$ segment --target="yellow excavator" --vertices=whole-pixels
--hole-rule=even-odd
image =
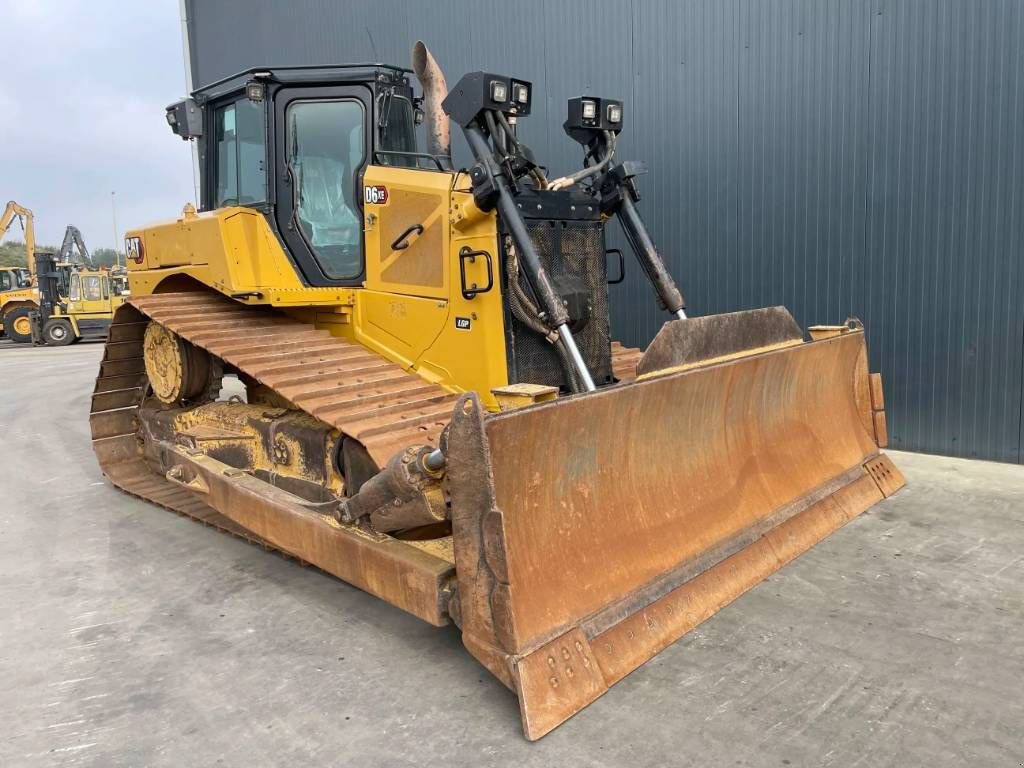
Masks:
[[[830,533],[904,485],[901,473],[883,453],[886,431],[880,378],[869,373],[864,331],[857,322],[813,328],[809,340],[783,307],[692,317],[640,214],[637,162],[619,159],[615,144],[627,118],[623,101],[588,95],[569,100],[564,129],[583,151],[582,168],[553,179],[516,132],[534,104],[534,85],[521,78],[483,72],[465,74],[450,91],[430,52],[419,42],[411,69],[383,65],[259,68],[219,81],[167,109],[166,119],[177,136],[200,142],[202,211],[186,206],[180,218],[125,235],[132,296],[115,314],[92,399],[91,432],[100,466],[113,484],[136,496],[308,562],[434,625],[456,624],[468,651],[517,695],[526,738],[537,739],[600,696],[645,661]],[[605,245],[610,227],[620,227],[667,319],[646,350],[627,348],[610,337],[608,284],[620,281],[625,258]],[[460,128],[474,159],[469,169],[454,169],[449,150],[449,123]],[[414,128],[422,119],[428,143],[420,149]]]
[[[15,342],[24,343],[31,341],[31,315],[38,307],[38,292],[35,287],[34,273],[35,259],[35,246],[34,219],[32,211],[14,201],[9,201],[0,217],[0,239],[5,234],[16,218],[20,223],[24,232],[27,260],[26,267],[0,267],[0,332]]]

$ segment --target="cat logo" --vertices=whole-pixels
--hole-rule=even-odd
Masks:
[[[140,238],[136,237],[131,237],[125,239],[125,250],[127,259],[132,261],[137,264],[142,264],[144,257],[144,249]]]

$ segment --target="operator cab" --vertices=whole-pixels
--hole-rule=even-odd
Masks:
[[[362,222],[362,174],[368,164],[444,170],[439,159],[416,151],[415,127],[421,120],[420,99],[415,99],[406,68],[375,64],[306,68],[253,69],[212,84],[167,109],[167,121],[178,136],[197,139],[202,174],[201,210],[238,206],[252,207],[262,211],[310,286],[359,285],[365,274]]]
[[[19,267],[0,267],[0,292],[5,292],[25,289],[31,287],[31,278],[27,269]]]

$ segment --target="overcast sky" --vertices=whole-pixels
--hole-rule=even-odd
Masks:
[[[0,206],[11,198],[34,210],[38,242],[57,246],[68,223],[78,225],[89,248],[111,247],[115,241],[111,194],[115,192],[119,246],[125,229],[177,217],[184,203],[194,199],[191,156],[188,144],[172,134],[164,119],[164,107],[184,95],[186,87],[178,0],[0,0]],[[15,223],[3,239],[22,239],[21,229]]]

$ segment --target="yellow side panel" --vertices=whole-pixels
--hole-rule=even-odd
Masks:
[[[203,213],[188,212],[176,221],[126,233],[128,238],[139,237],[144,245],[142,263],[128,262],[132,292],[137,296],[152,293],[161,281],[174,274],[185,274],[227,295],[247,294],[246,303],[293,307],[334,305],[351,302],[351,288],[314,288],[303,284],[288,256],[274,234],[262,213],[245,207],[231,207]]]
[[[460,383],[460,391],[477,391],[487,409],[498,410],[498,403],[491,390],[508,384],[508,367],[506,354],[502,279],[495,218],[492,214],[474,226],[461,231],[452,230],[449,258],[452,282],[447,321],[431,347],[425,351],[419,362],[423,368],[435,370],[438,375]],[[463,297],[458,254],[463,251],[487,253],[491,258],[491,289],[472,298]],[[465,265],[467,287],[483,288],[489,283],[486,256],[479,255]],[[456,192],[452,195],[453,203],[463,203],[472,196]]]
[[[179,266],[206,264],[212,253],[223,253],[223,243],[220,237],[220,211],[198,215],[190,219],[183,218],[173,222],[151,226],[140,232],[127,235],[142,235],[144,247],[144,264],[139,266],[130,260],[127,265],[130,272],[140,269],[162,269]]]
[[[366,290],[358,292],[355,312],[356,330],[356,341],[384,355],[408,369],[412,368],[424,349],[431,345],[448,315],[447,302],[432,299]],[[427,377],[436,382],[435,377]]]
[[[453,205],[471,200],[471,195],[453,190],[456,177],[447,173],[370,165],[364,175],[364,185],[376,193],[364,195],[364,201],[386,194],[386,203],[365,202],[366,288],[357,294],[356,339],[453,392],[477,391],[488,408],[498,409],[490,389],[508,384],[496,218],[493,213],[461,231],[452,228]],[[490,256],[492,289],[469,299],[463,297],[459,255],[462,251],[486,251]],[[488,284],[487,258],[480,255],[465,264],[467,285],[483,288]],[[423,230],[401,237],[417,224]],[[391,248],[404,242],[407,248]]]
[[[374,290],[444,299],[449,296],[450,267],[450,236],[449,215],[452,174],[381,166],[369,166],[364,175],[364,188],[387,190],[382,202],[374,203],[369,200],[380,198],[372,194],[364,195],[366,271],[366,287]]]
[[[28,289],[22,289],[4,292],[0,296],[0,310],[5,311],[9,305],[13,307],[20,305],[38,305],[38,291],[33,288]]]

